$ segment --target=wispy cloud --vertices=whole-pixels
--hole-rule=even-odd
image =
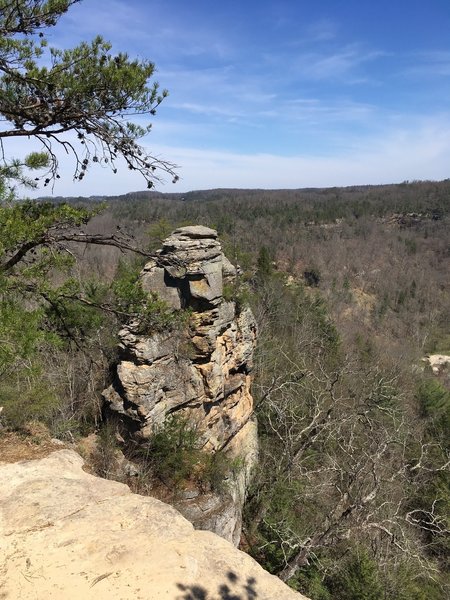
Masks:
[[[300,56],[295,60],[294,67],[303,77],[315,80],[328,80],[345,79],[349,82],[362,81],[368,79],[364,74],[356,76],[355,71],[366,63],[375,61],[381,57],[386,56],[386,52],[373,50],[365,51],[357,45],[350,45],[328,54],[306,53]]]
[[[64,18],[64,32],[57,35],[67,40],[71,38],[90,38],[99,33],[114,43],[115,47],[159,62],[169,63],[172,59],[193,58],[200,56],[222,60],[235,54],[233,48],[220,30],[204,26],[200,22],[194,27],[165,2],[155,0],[151,4],[121,0],[91,0],[75,6]]]
[[[319,42],[328,41],[336,38],[339,28],[337,22],[327,18],[325,18],[311,24],[307,28],[306,32],[308,41],[315,42]]]
[[[174,103],[173,106],[174,108],[183,110],[202,115],[228,117],[236,118],[245,116],[243,112],[240,112],[232,109],[228,109],[224,107],[202,104],[200,104],[185,102],[183,103]]]
[[[450,77],[450,51],[434,51],[432,52],[426,52],[416,53],[413,58],[414,64],[406,68],[404,72],[409,76],[432,77]]]
[[[129,31],[141,31],[143,25],[138,5],[120,0],[98,0],[94,2],[88,2],[74,5],[68,13],[62,17],[61,24],[54,31],[58,37],[82,38],[89,38],[101,33],[103,37],[116,39],[124,37],[130,38]]]
[[[376,105],[367,103],[356,102],[351,100],[345,100],[335,99],[332,101],[326,101],[318,99],[309,99],[302,98],[288,100],[284,103],[280,113],[291,118],[295,118],[303,120],[307,120],[311,118],[325,120],[328,122],[333,121],[339,122],[346,121],[358,121],[372,119],[378,112]]]

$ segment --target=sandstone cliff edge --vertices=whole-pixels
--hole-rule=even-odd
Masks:
[[[71,450],[59,450],[42,459],[10,464],[0,464],[0,597],[6,599],[95,600],[183,600],[233,598],[241,600],[300,600],[304,597],[291,590],[277,578],[268,574],[249,556],[235,549],[230,543],[210,532],[197,530],[173,508],[153,498],[132,494],[126,485],[92,476],[82,470],[82,458]]]

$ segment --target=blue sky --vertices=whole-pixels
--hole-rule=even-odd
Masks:
[[[158,186],[163,191],[182,191],[215,187],[290,188],[396,182],[418,179],[442,179],[450,176],[450,0],[296,0],[248,0],[220,2],[168,0],[85,0],[71,9],[51,32],[50,43],[68,47],[99,33],[112,42],[114,49],[154,61],[157,67],[156,80],[171,92],[153,119],[153,131],[143,142],[155,154],[179,164],[180,182]],[[69,175],[58,181],[53,193],[83,195],[126,192],[146,187],[139,177],[125,170],[115,177],[108,170],[92,170],[83,182],[72,184]]]

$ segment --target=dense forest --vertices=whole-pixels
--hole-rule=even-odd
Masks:
[[[446,597],[448,582],[449,505],[448,440],[450,401],[448,371],[433,372],[422,359],[432,353],[450,354],[448,267],[448,240],[450,181],[407,183],[387,186],[294,190],[213,190],[183,194],[137,193],[115,198],[59,199],[50,211],[59,211],[57,233],[65,248],[58,254],[45,248],[9,280],[2,307],[1,401],[3,425],[9,430],[28,431],[32,419],[45,423],[55,437],[74,442],[97,430],[102,447],[97,471],[108,477],[108,459],[115,442],[103,420],[100,394],[109,380],[109,367],[114,364],[118,328],[144,307],[147,315],[165,316],[162,306],[147,301],[136,280],[147,257],[177,225],[202,224],[217,228],[227,257],[240,266],[239,282],[226,292],[240,303],[250,303],[259,325],[259,337],[253,387],[260,437],[260,462],[248,495],[241,546],[268,569],[314,600],[438,599]],[[166,467],[177,484],[195,474],[195,461],[185,461],[176,449],[181,475],[170,461],[152,467],[160,473]],[[16,208],[32,220],[34,204],[19,203]],[[101,239],[115,240],[118,247],[101,245]],[[165,437],[165,458],[174,451]],[[11,295],[29,300],[14,303]],[[134,246],[141,254],[126,249]]]
[[[448,248],[448,216],[450,201],[450,180],[440,182],[419,182],[396,185],[322,189],[287,190],[214,190],[175,194],[143,192],[104,199],[68,199],[70,203],[86,207],[101,206],[105,199],[109,208],[90,223],[90,230],[102,233],[113,231],[116,223],[134,238],[139,246],[153,249],[175,227],[184,224],[203,224],[217,229],[227,254],[244,269],[244,278],[252,278],[261,252],[267,255],[274,273],[283,274],[316,289],[328,303],[333,319],[339,324],[341,335],[363,335],[376,345],[378,332],[383,336],[383,351],[390,349],[395,355],[397,346],[402,347],[402,354],[408,351],[419,353],[446,350],[445,326],[448,322],[448,298],[446,291]],[[100,271],[114,273],[115,264],[108,266],[108,256],[101,256]],[[405,338],[414,340],[405,346]]]

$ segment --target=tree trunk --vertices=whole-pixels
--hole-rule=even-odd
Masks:
[[[295,575],[299,568],[308,564],[309,548],[302,548],[287,564],[282,571],[280,571],[277,575],[282,581],[286,582]]]

